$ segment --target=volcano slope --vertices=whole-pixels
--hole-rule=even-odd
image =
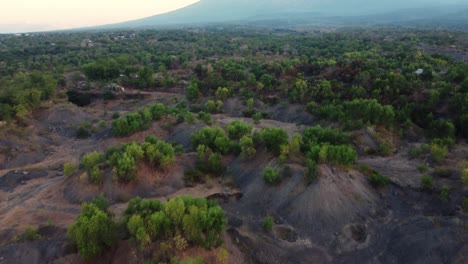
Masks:
[[[459,213],[459,209],[441,201],[437,192],[427,192],[420,189],[416,162],[409,161],[406,153],[388,157],[369,157],[361,159],[359,163],[374,167],[379,173],[390,176],[391,184],[384,188],[376,189],[368,182],[368,176],[357,167],[346,167],[323,164],[318,166],[318,177],[310,185],[305,181],[307,169],[302,158],[291,157],[282,165],[274,155],[261,146],[252,160],[228,155],[224,163],[227,169],[221,177],[210,179],[193,187],[186,187],[183,180],[184,172],[194,166],[196,158],[189,140],[190,135],[207,126],[199,120],[193,124],[165,125],[167,120],[155,124],[148,130],[120,139],[111,137],[109,133],[100,133],[85,140],[78,140],[66,133],[66,128],[56,129],[45,135],[37,135],[46,145],[51,137],[55,143],[50,154],[44,160],[11,170],[1,177],[2,189],[1,220],[3,243],[0,253],[6,263],[45,263],[53,260],[57,263],[82,262],[69,248],[65,230],[79,212],[81,202],[91,200],[101,192],[111,201],[112,209],[118,217],[126,206],[126,198],[136,196],[161,200],[182,195],[189,195],[214,199],[220,202],[227,213],[228,224],[227,240],[232,240],[230,251],[239,254],[231,256],[231,263],[360,263],[364,260],[368,263],[439,263],[443,262],[462,263],[468,251],[465,246],[468,236],[464,223],[467,217]],[[98,186],[84,182],[76,175],[69,177],[62,176],[62,164],[71,160],[78,160],[84,154],[96,150],[103,150],[120,142],[142,140],[148,135],[156,135],[161,139],[180,144],[185,148],[187,153],[179,155],[175,164],[169,171],[155,171],[141,163],[138,169],[138,180],[130,185],[116,183],[110,175]],[[30,120],[33,125],[60,126],[55,120],[67,108],[66,117],[68,121],[78,115],[80,122],[87,116],[91,119],[100,115],[108,106],[97,103],[85,109],[70,105],[59,105],[38,115],[36,120]],[[251,119],[234,117],[224,114],[213,115],[213,122],[223,127],[237,119],[249,123],[259,130],[265,127],[277,127],[286,130],[291,138],[294,133],[303,133],[303,126],[269,119],[262,120],[257,126]],[[289,167],[290,173],[278,186],[271,186],[265,183],[262,177],[263,169],[268,166]],[[26,225],[37,226],[42,238],[36,242],[12,242]],[[106,253],[105,261],[113,262],[117,259],[127,260],[131,257],[120,252],[121,248],[133,245],[121,245],[117,250]],[[262,227],[263,218],[273,216],[274,222],[272,230],[267,233]],[[271,114],[285,113],[272,107]],[[162,99],[165,95],[153,94],[155,100]],[[294,113],[286,118],[297,118]],[[407,173],[402,183],[403,170]],[[138,106],[125,110],[134,111]],[[453,193],[452,199],[461,194]],[[229,101],[225,109],[229,112]],[[306,123],[312,117],[305,117]],[[461,150],[466,156],[466,148]],[[124,102],[114,102],[120,105]]]
[[[179,49],[197,54],[182,68],[182,54],[151,59],[154,63],[167,60],[167,65],[148,77],[151,87],[141,88],[143,84],[145,52],[133,58],[141,72],[138,77],[116,76],[114,80],[129,86],[125,90],[109,93],[104,80],[94,80],[86,75],[87,67],[107,67],[112,62],[100,64],[100,58],[77,70],[89,84],[87,89],[77,89],[73,83],[76,74],[67,73],[55,98],[1,125],[0,190],[0,263],[189,263],[195,259],[201,263],[465,263],[468,258],[468,199],[466,183],[468,150],[464,137],[463,116],[466,96],[464,76],[466,64],[443,56],[432,56],[413,50],[401,53],[407,39],[392,46],[378,33],[346,32],[324,33],[271,31],[267,34],[254,31],[244,34],[243,29],[237,33],[180,31],[131,33],[141,37],[129,38],[124,50],[140,44],[139,49]],[[82,204],[92,201],[101,194],[108,201],[109,211],[116,223],[124,222],[130,199],[137,197],[164,202],[182,196],[202,197],[220,204],[225,213],[226,225],[221,236],[223,244],[210,250],[192,242],[168,253],[166,241],[154,238],[144,246],[130,232],[128,226],[119,226],[115,243],[90,259],[85,259],[66,229],[82,214]],[[416,76],[407,66],[411,64],[428,66],[422,62],[451,68],[430,76]],[[120,164],[131,147],[135,157],[133,166],[122,174]],[[93,50],[81,50],[91,56],[99,51],[106,55],[114,49],[103,41]],[[392,69],[392,73],[368,70],[377,64]],[[422,42],[430,38],[422,32],[407,32]],[[89,154],[99,156],[98,161],[88,169]],[[148,149],[154,145],[160,149],[151,161]],[[447,36],[430,33],[430,37],[443,43]],[[353,53],[346,48],[352,44],[362,53]],[[402,61],[398,62],[388,55],[390,51]],[[284,51],[276,51],[271,39]],[[85,104],[74,100],[89,97]],[[227,41],[233,45],[216,49]],[[206,47],[207,38],[215,44]],[[314,44],[318,50],[304,48]],[[308,54],[309,58],[299,57],[301,53]],[[312,55],[324,57],[315,61]],[[397,30],[393,35],[406,34]]]

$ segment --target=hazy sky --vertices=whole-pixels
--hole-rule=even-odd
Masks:
[[[75,0],[71,1],[67,0],[0,0],[0,33],[19,32],[45,30],[73,28],[119,22],[150,16],[170,11],[197,2],[197,0]]]

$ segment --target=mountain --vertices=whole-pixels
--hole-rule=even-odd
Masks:
[[[333,24],[396,24],[416,20],[429,20],[433,18],[444,19],[450,17],[452,21],[463,21],[468,12],[459,11],[467,7],[467,3],[461,6],[457,0],[447,0],[443,6],[434,0],[405,0],[383,1],[359,0],[352,1],[338,0],[321,1],[313,0],[259,0],[255,1],[245,0],[202,0],[194,4],[168,13],[116,24],[101,26],[96,29],[129,28],[158,27],[184,25],[197,25],[215,23],[260,24],[264,23],[281,25],[310,24],[322,23]]]

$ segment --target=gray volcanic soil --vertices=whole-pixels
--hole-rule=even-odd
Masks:
[[[261,175],[263,168],[269,165],[279,167],[277,160],[263,149],[259,149],[255,158],[248,160],[230,157],[225,160],[227,168],[224,178],[234,181],[239,190],[233,190],[212,182],[192,188],[185,188],[182,179],[184,170],[193,166],[196,154],[190,153],[178,156],[175,168],[166,172],[152,170],[139,163],[139,182],[127,186],[114,183],[108,170],[103,186],[93,186],[80,182],[77,175],[70,177],[60,177],[56,165],[71,158],[78,159],[85,153],[96,149],[102,151],[108,147],[129,140],[143,140],[146,135],[154,133],[160,138],[183,145],[186,150],[191,150],[189,134],[205,126],[201,123],[189,124],[184,123],[164,130],[160,124],[154,124],[152,128],[126,139],[114,139],[104,135],[83,140],[75,140],[67,131],[71,125],[75,125],[83,119],[92,121],[93,117],[102,116],[103,108],[97,104],[92,108],[78,109],[70,106],[58,107],[40,114],[36,126],[55,126],[48,133],[42,136],[44,145],[48,141],[43,138],[50,138],[54,143],[54,152],[32,165],[45,167],[43,171],[28,170],[26,176],[21,169],[0,176],[0,263],[83,263],[67,242],[65,228],[79,214],[79,203],[92,199],[102,192],[111,200],[112,208],[117,215],[125,208],[127,198],[137,195],[144,197],[163,200],[174,195],[186,194],[219,200],[227,213],[229,224],[227,232],[235,245],[245,254],[245,260],[231,259],[231,263],[468,263],[468,230],[466,226],[468,218],[457,206],[461,198],[467,195],[466,191],[451,192],[449,202],[444,204],[439,198],[439,191],[425,192],[419,189],[419,173],[414,169],[418,162],[408,160],[404,153],[384,158],[363,158],[359,162],[371,166],[381,173],[390,177],[393,183],[381,190],[374,189],[368,182],[366,176],[355,170],[320,165],[318,178],[308,186],[305,181],[305,169],[301,160],[287,161],[292,173],[276,188],[265,184]],[[280,105],[272,107],[256,102],[257,110],[266,112],[275,120],[263,120],[258,127],[275,126],[284,128],[290,135],[304,128],[293,123],[313,125],[315,119],[298,106],[287,109]],[[125,241],[90,263],[129,263],[134,261],[132,247]],[[223,125],[241,116],[245,106],[237,99],[230,99],[225,105],[225,115],[220,114],[213,117],[214,121]],[[12,240],[28,224],[38,226],[43,239],[33,242],[19,243]],[[265,232],[262,228],[262,222],[265,216],[274,216],[275,224],[272,232]],[[118,110],[126,111],[135,109],[136,102]],[[451,184],[458,184],[456,176],[445,180]],[[44,224],[49,220],[53,221],[54,227],[48,227]],[[70,123],[61,121],[66,115]],[[117,103],[106,106],[115,109]],[[53,114],[60,110],[64,115]]]

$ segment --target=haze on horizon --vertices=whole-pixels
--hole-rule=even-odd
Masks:
[[[0,13],[0,33],[32,32],[86,27],[110,24],[139,19],[169,12],[199,2],[199,0],[90,0],[73,1],[52,0],[4,0]],[[295,10],[324,12],[329,14],[350,15],[389,12],[400,9],[418,7],[454,5],[467,5],[466,0],[383,0],[377,1],[363,0],[258,0],[253,2],[249,0],[203,0],[204,4],[200,6],[199,15],[208,21],[215,14],[211,14],[209,10],[203,10],[208,6],[216,5],[229,15],[238,12],[242,13],[257,10],[265,10],[265,5],[274,10],[283,10],[288,7]],[[238,6],[237,11],[230,8]],[[224,14],[217,15],[226,18]]]
[[[197,0],[94,0],[67,1],[61,0],[3,0],[0,10],[0,33],[9,33],[41,31],[67,29],[100,25],[120,22],[142,18],[172,11],[199,1]]]

